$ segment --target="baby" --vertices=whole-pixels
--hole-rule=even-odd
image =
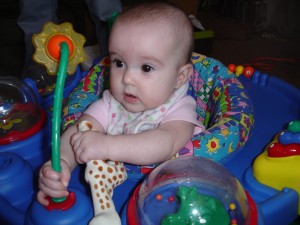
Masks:
[[[203,131],[204,126],[197,121],[196,108],[196,102],[192,97],[187,95],[189,77],[193,72],[193,67],[190,62],[193,45],[193,29],[188,17],[176,7],[165,3],[145,3],[125,10],[119,15],[112,28],[109,41],[109,55],[111,60],[110,75],[110,89],[105,91],[102,98],[91,104],[75,124],[66,130],[61,137],[61,174],[52,170],[50,160],[40,170],[38,201],[43,205],[50,204],[44,197],[49,196],[57,198],[68,195],[67,186],[73,169],[79,164],[86,163],[92,160],[112,160],[137,165],[149,165],[163,162],[174,156],[181,150],[194,134]],[[77,124],[84,120],[91,121],[94,130],[78,131]]]

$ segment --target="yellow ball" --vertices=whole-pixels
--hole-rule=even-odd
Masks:
[[[236,209],[236,205],[233,203],[232,202],[229,206],[229,207],[231,210],[235,210]]]
[[[235,73],[237,76],[241,76],[239,75],[243,74],[244,67],[241,65],[237,66],[236,69]]]

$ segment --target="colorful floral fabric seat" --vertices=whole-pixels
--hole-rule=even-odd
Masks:
[[[251,134],[254,122],[253,117],[253,107],[251,99],[249,98],[246,90],[233,73],[226,68],[223,64],[216,60],[199,54],[194,53],[192,57],[192,62],[196,71],[190,79],[190,90],[189,94],[193,96],[197,102],[197,113],[200,119],[205,125],[207,129],[203,132],[193,137],[191,141],[194,151],[193,155],[209,158],[219,161],[238,148],[243,146],[246,142]]]
[[[204,123],[207,129],[203,132],[194,136],[188,144],[181,150],[179,154],[195,155],[204,157],[219,161],[238,148],[244,145],[251,133],[253,126],[253,111],[251,99],[250,100],[245,89],[233,73],[230,72],[223,64],[216,60],[197,53],[193,53],[192,60],[194,67],[194,74],[189,78],[190,85],[188,94],[194,97],[197,103],[197,110],[198,120]],[[74,123],[88,106],[93,102],[102,96],[102,94],[106,87],[105,85],[109,75],[109,60],[106,56],[99,59],[87,73],[70,95],[66,101],[63,111],[62,126],[63,130]]]

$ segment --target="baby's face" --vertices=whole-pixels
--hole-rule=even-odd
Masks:
[[[177,79],[180,67],[179,62],[180,57],[176,47],[175,39],[171,33],[170,29],[162,24],[154,25],[137,25],[116,23],[113,29],[110,37],[109,48],[109,52],[111,60],[110,77],[110,87],[113,95],[129,112],[142,112],[146,110],[155,108],[162,104],[170,97],[177,85]]]

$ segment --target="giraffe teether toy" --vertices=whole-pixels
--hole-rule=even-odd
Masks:
[[[104,225],[108,224],[113,225],[121,225],[120,217],[119,216],[115,209],[113,201],[112,202],[113,189],[127,179],[127,175],[123,163],[106,160],[92,160],[87,163],[85,173],[85,177],[86,181],[90,184],[93,201],[94,211],[94,217],[89,223],[89,225]],[[84,131],[92,129],[92,123],[88,121],[81,121],[78,126],[79,131]]]

